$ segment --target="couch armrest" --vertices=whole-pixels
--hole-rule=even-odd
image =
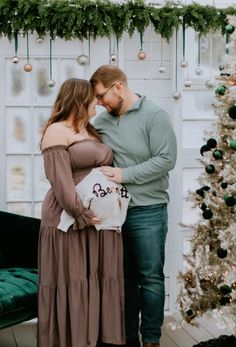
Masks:
[[[24,216],[16,214],[3,211],[0,211],[0,268],[11,267],[24,267],[37,268],[37,255],[38,239],[40,224],[40,219],[31,217]]]

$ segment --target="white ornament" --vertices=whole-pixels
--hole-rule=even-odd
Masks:
[[[188,66],[188,62],[184,59],[180,62],[180,66],[183,68],[189,67]]]
[[[15,55],[12,59],[12,60],[14,64],[18,64],[19,62],[19,57]]]
[[[203,73],[203,69],[199,66],[195,69],[195,73],[198,75],[202,75]]]
[[[162,64],[161,64],[158,70],[160,74],[161,73],[165,73],[166,71],[166,69],[164,65]]]
[[[88,64],[89,63],[89,59],[87,55],[83,54],[82,54],[78,56],[77,60],[78,64],[83,66]]]
[[[184,86],[188,88],[191,87],[192,83],[188,78],[184,83]]]
[[[48,87],[52,88],[53,87],[55,86],[55,81],[52,79],[51,78],[48,82]]]
[[[172,96],[175,100],[179,100],[181,97],[181,93],[180,92],[176,90],[177,91],[173,92]]]
[[[43,38],[42,37],[38,37],[37,40],[38,43],[42,43],[43,42]]]
[[[116,65],[118,61],[118,56],[114,53],[113,52],[110,56],[110,64],[112,64]]]
[[[205,82],[205,86],[209,89],[211,89],[215,88],[216,84],[214,80],[208,80]]]

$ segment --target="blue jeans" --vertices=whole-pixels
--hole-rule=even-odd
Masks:
[[[164,303],[165,299],[164,276],[163,270],[165,254],[165,243],[167,231],[167,204],[157,204],[154,205],[130,208],[128,211],[126,220],[123,229],[124,259],[125,285],[125,305],[126,339],[134,339],[138,337],[139,327],[139,315],[141,311],[141,322],[140,331],[142,335],[142,341],[145,342],[159,343],[164,316]]]

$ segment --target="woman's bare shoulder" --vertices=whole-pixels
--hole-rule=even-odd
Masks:
[[[42,150],[48,147],[59,145],[68,145],[68,129],[62,122],[58,122],[50,125],[47,128],[42,141]]]

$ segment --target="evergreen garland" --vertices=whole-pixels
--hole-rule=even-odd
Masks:
[[[73,38],[86,39],[89,37],[96,39],[96,37],[108,37],[114,32],[119,39],[124,32],[128,32],[131,37],[136,29],[140,33],[144,33],[145,29],[152,23],[155,31],[168,41],[172,37],[174,29],[179,27],[185,21],[186,28],[191,27],[201,35],[205,35],[210,31],[220,31],[225,34],[225,27],[228,22],[227,15],[236,15],[236,9],[232,7],[222,9],[218,9],[212,6],[203,6],[195,3],[190,5],[181,6],[173,1],[167,2],[163,7],[148,3],[143,0],[128,0],[124,3],[115,3],[110,0],[4,0],[0,0],[0,34],[4,35],[10,40],[14,37],[14,33],[22,33],[24,36],[28,32],[36,32],[40,37],[44,37],[49,33],[52,38],[56,36],[68,40]]]

